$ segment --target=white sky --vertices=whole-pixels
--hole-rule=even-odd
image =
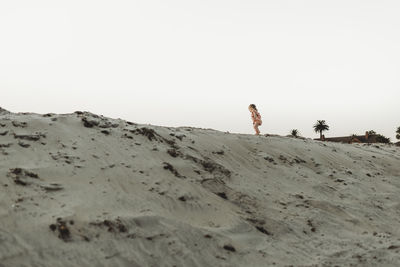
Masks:
[[[69,113],[78,110],[85,110],[111,117],[118,117],[136,122],[170,126],[195,126],[233,132],[253,133],[248,105],[255,102],[263,118],[262,133],[288,134],[294,127],[307,137],[318,137],[311,127],[319,119],[325,119],[332,129],[325,136],[339,136],[365,132],[372,129],[394,139],[396,129],[400,124],[400,0],[317,0],[313,1],[223,0],[174,0],[108,1],[70,0],[66,1],[48,0],[0,0],[0,106],[14,112]]]

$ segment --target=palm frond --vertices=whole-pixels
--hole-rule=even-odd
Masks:
[[[292,129],[290,133],[292,136],[297,137],[299,136],[299,131],[296,129]]]

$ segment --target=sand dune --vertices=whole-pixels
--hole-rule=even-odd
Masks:
[[[52,114],[12,113],[0,109],[0,266],[263,266],[400,266],[400,148],[394,146],[327,143],[310,140],[276,136],[256,136],[185,127],[175,128],[140,125],[122,120],[112,119],[85,112],[76,112],[72,114]]]

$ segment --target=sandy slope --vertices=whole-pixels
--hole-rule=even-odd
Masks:
[[[400,266],[400,148],[395,146],[355,145],[328,143],[274,136],[256,136],[225,133],[207,129],[155,127],[106,118],[89,113],[57,114],[14,114],[0,109],[0,266],[260,266]]]

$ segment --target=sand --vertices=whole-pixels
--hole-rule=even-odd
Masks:
[[[287,266],[400,266],[400,147],[377,144],[340,144],[277,136],[257,136],[186,127],[174,128],[140,125],[119,119],[112,119],[86,112],[77,112],[70,114],[49,114],[14,113],[0,109],[0,266]]]

